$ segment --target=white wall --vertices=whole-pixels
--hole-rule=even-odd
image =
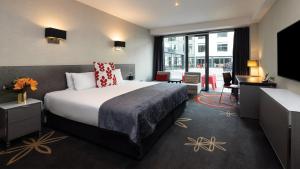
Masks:
[[[153,51],[153,38],[148,30],[110,15],[82,4],[74,0],[1,0],[0,7],[0,66],[46,65],[62,65],[85,64],[90,64],[94,61],[111,61],[117,63],[131,63],[136,65],[136,75],[137,79],[150,79],[152,75]],[[48,44],[44,36],[44,27],[52,27],[67,30],[67,40],[62,42],[60,45]],[[113,50],[113,40],[122,40],[126,41],[126,48],[120,52]]]
[[[299,11],[300,4],[300,0],[278,0],[267,14],[261,21],[258,26],[259,34],[259,56],[261,59],[262,72],[268,72],[275,77],[278,84],[280,88],[286,88],[290,90],[300,94],[300,82],[299,82],[281,77],[277,76],[277,32],[285,28],[299,20],[300,16],[300,9]]]

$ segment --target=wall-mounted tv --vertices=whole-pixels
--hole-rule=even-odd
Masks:
[[[300,20],[292,25],[277,33],[277,41],[278,47],[277,45],[278,55],[278,75],[284,77],[300,81]]]

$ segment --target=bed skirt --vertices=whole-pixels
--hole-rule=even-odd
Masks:
[[[141,144],[137,144],[131,141],[128,135],[121,133],[100,128],[78,122],[61,117],[54,114],[48,111],[45,112],[46,118],[47,118],[46,122],[46,126],[53,129],[61,131],[66,133],[89,141],[100,145],[110,149],[117,152],[127,155],[137,160],[141,160],[144,156],[151,148],[160,137],[169,127],[173,125],[177,118],[183,113],[186,106],[186,101],[180,105],[166,116],[163,120],[160,121],[156,127],[155,131],[149,136],[142,139]],[[123,146],[117,146],[121,144]]]

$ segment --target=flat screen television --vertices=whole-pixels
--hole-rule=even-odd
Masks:
[[[295,80],[300,81],[300,20],[292,25],[277,33],[277,41],[278,47],[277,45],[278,53],[278,75],[287,78]]]

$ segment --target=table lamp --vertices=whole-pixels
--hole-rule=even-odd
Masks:
[[[259,76],[259,72],[258,67],[259,67],[258,60],[248,60],[247,62],[247,66],[250,68],[257,68],[257,76]]]

